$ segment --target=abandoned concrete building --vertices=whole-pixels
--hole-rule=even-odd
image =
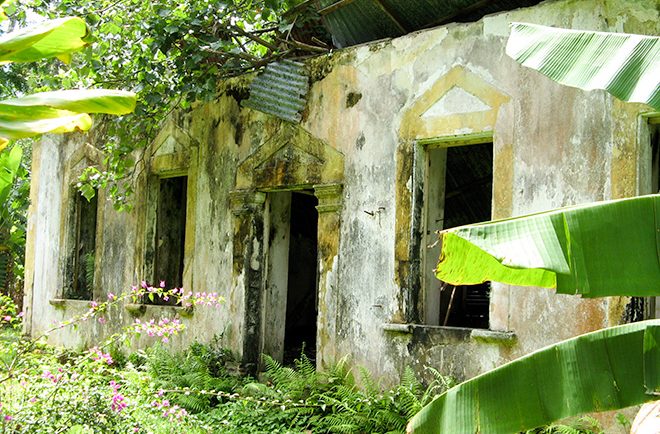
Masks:
[[[90,203],[81,198],[74,185],[83,168],[102,163],[101,153],[86,135],[46,136],[34,147],[26,272],[26,328],[32,335],[88,309],[91,300],[105,300],[109,292],[120,293],[143,280],[204,292],[217,292],[226,299],[221,308],[149,304],[125,304],[102,325],[91,321],[50,335],[51,342],[71,346],[89,345],[120,326],[161,316],[181,318],[188,329],[169,344],[182,349],[195,340],[210,341],[215,335],[248,366],[255,366],[263,352],[283,361],[300,353],[302,342],[320,367],[346,356],[383,378],[397,378],[407,365],[422,373],[427,365],[458,378],[471,377],[555,341],[624,321],[629,298],[588,299],[554,294],[553,290],[517,287],[493,283],[448,290],[432,274],[438,258],[435,230],[474,222],[518,215],[574,204],[657,192],[659,115],[643,105],[623,103],[601,91],[585,92],[560,85],[510,59],[504,52],[511,22],[527,22],[560,27],[657,35],[660,31],[657,0],[620,0],[476,1],[467,14],[443,12],[445,19],[423,10],[393,11],[385,12],[374,5],[398,2],[337,1],[324,18],[338,44],[346,47],[320,57],[274,65],[261,75],[241,77],[220,84],[217,99],[171,115],[141,161],[134,210],[116,213],[103,190]],[[258,98],[283,87],[281,100]],[[85,264],[93,263],[93,280],[86,277]]]

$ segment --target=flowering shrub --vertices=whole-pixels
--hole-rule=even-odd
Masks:
[[[199,425],[185,409],[177,405],[169,405],[168,399],[153,401],[158,395],[144,369],[130,365],[121,371],[109,351],[121,341],[130,341],[130,337],[141,334],[159,338],[164,343],[184,330],[184,324],[177,318],[161,318],[144,321],[137,319],[121,331],[82,353],[53,348],[42,343],[42,338],[55,331],[93,319],[102,324],[106,323],[106,314],[121,303],[139,301],[146,297],[173,298],[181,305],[191,307],[200,304],[217,307],[224,301],[215,293],[192,294],[180,288],[166,289],[163,281],[157,288],[144,282],[123,294],[108,293],[106,301],[91,301],[89,309],[81,315],[56,324],[40,336],[30,340],[21,338],[17,332],[22,316],[8,298],[0,296],[0,323],[14,330],[1,335],[0,361],[0,433],[16,433],[67,432],[71,434],[93,432],[140,433],[153,432],[178,432],[186,426],[185,432],[205,432],[193,427]]]
[[[20,326],[23,315],[23,312],[17,312],[18,309],[12,298],[4,294],[0,294],[0,326],[2,327],[19,328]]]

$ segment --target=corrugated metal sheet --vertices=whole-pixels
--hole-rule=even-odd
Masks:
[[[254,79],[251,85],[249,98],[243,102],[244,106],[275,116],[293,123],[299,123],[306,104],[306,96],[309,89],[308,77],[303,64],[289,60],[284,60],[267,65],[264,71]]]
[[[488,14],[537,4],[541,0],[405,0],[319,0],[318,7],[322,14],[324,23],[332,35],[336,46],[343,47],[385,38],[397,37],[410,32],[451,22],[464,22],[475,21]]]

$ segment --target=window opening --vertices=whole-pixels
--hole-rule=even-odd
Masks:
[[[154,265],[154,282],[164,281],[168,288],[180,288],[183,284],[184,256],[186,217],[187,189],[187,176],[169,178],[161,178],[159,185],[156,224],[156,239]],[[175,299],[165,300],[157,298],[149,301],[155,304],[175,304]]]
[[[491,214],[493,171],[493,157],[492,142],[473,145],[464,145],[445,148],[430,148],[427,152],[427,184],[425,188],[426,206],[426,222],[427,246],[432,245],[437,230],[490,220]],[[426,250],[425,286],[424,304],[425,322],[430,325],[434,325],[479,328],[489,328],[489,309],[490,283],[454,286],[438,281],[433,272],[438,259],[439,245]]]
[[[645,153],[642,148],[641,159],[646,160],[645,164],[648,171],[647,180],[641,182],[640,194],[655,194],[660,193],[660,118],[649,118],[646,125],[648,135],[644,134],[643,141],[648,137],[648,148]],[[632,297],[626,306],[623,315],[623,322],[630,323],[655,318],[660,318],[660,297]],[[643,142],[641,145],[646,146]]]
[[[651,153],[651,187],[650,192],[654,194],[660,193],[660,123],[660,119],[656,119],[656,124],[649,124],[649,134]]]
[[[93,298],[96,234],[98,197],[96,190],[94,196],[89,200],[83,196],[78,192],[75,193],[72,228],[74,232],[74,241],[73,262],[69,279],[70,284],[65,292],[64,297],[68,299],[89,300]]]
[[[657,117],[652,119],[653,123],[649,122],[651,154],[651,193],[660,193],[660,118]],[[660,297],[654,297],[646,298],[645,315],[645,319],[660,318]]]
[[[284,364],[291,364],[303,351],[311,360],[315,360],[316,350],[317,310],[317,259],[318,249],[317,238],[318,224],[317,199],[313,194],[306,192],[295,192],[291,193],[290,230],[286,312],[284,343]]]

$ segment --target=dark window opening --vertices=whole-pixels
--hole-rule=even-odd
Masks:
[[[642,321],[646,319],[646,297],[631,297],[630,301],[625,307],[623,318],[623,322],[628,323]]]
[[[433,230],[444,229],[490,220],[491,214],[493,171],[493,154],[492,143],[429,149],[428,172],[426,193],[427,201],[427,235],[433,240]],[[478,328],[489,328],[489,318],[490,282],[474,285],[454,286],[437,281],[432,271],[437,261],[438,252],[429,249],[427,263],[425,321],[432,325]]]
[[[317,242],[318,214],[316,208],[318,201],[314,195],[303,193],[291,193],[291,204],[289,257],[284,345],[284,364],[290,364],[304,352],[311,360],[315,360],[316,352],[317,308]]]
[[[187,192],[187,176],[165,178],[160,180],[157,209],[156,224],[156,239],[154,265],[154,285],[158,285],[160,281],[164,281],[167,288],[180,288],[183,284],[184,258]],[[153,300],[148,300],[155,304],[164,304],[171,305],[176,304],[176,300],[172,299],[166,300],[157,297]]]
[[[68,299],[87,300],[91,300],[93,296],[95,260],[95,252],[97,217],[97,193],[89,201],[79,193],[75,195],[74,204],[72,229],[74,230],[73,238],[74,242],[73,261],[69,280],[69,284],[63,296]]]
[[[641,185],[640,194],[655,194],[660,193],[660,122],[659,118],[650,118],[647,125],[648,129],[649,151],[647,155],[648,179],[645,185]],[[631,297],[629,303],[625,306],[622,321],[626,323],[635,322],[658,317],[658,297]]]
[[[650,134],[651,158],[651,193],[655,194],[660,192],[660,124],[649,124]]]

